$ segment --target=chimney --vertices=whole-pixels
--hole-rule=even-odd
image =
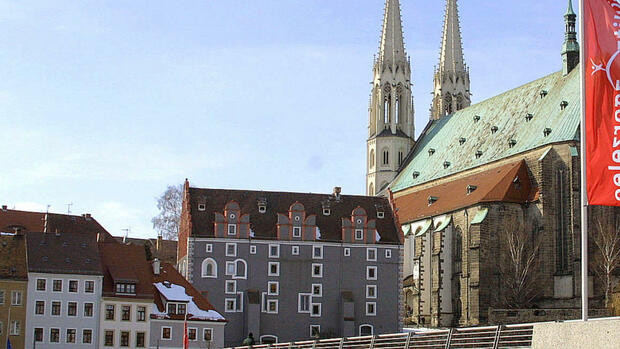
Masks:
[[[2,205],[2,211],[5,212],[8,210],[7,205]]]
[[[334,196],[337,200],[340,199],[340,196],[342,188],[340,187],[334,187],[333,194]]]
[[[86,221],[90,221],[91,219],[91,214],[89,213],[84,214],[82,215],[83,217]]]
[[[160,275],[161,262],[160,264],[160,262],[156,257],[152,262],[153,271],[154,275]]]

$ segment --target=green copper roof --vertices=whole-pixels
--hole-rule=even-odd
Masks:
[[[568,3],[568,8],[566,14],[565,14],[566,16],[571,15],[576,15],[573,9],[572,2],[572,0],[569,0]]]
[[[562,76],[562,72],[555,73],[489,99],[432,122],[418,140],[410,161],[391,184],[391,191],[396,192],[427,182],[534,149],[544,145],[579,139],[580,109],[579,68],[575,68],[568,76]]]

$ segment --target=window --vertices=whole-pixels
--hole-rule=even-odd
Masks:
[[[207,342],[210,342],[212,339],[212,329],[208,328],[204,328],[206,329],[203,329],[203,340]]]
[[[137,321],[142,322],[146,321],[146,307],[144,306],[138,306],[137,309]]]
[[[161,332],[161,339],[166,340],[171,340],[172,338],[171,331],[171,327],[162,327]]]
[[[9,334],[12,336],[18,336],[20,333],[21,328],[20,323],[20,321],[16,320],[12,320],[10,324],[10,329]]]
[[[44,315],[45,309],[45,302],[43,301],[36,301],[35,304],[35,314],[38,315]]]
[[[280,266],[279,262],[269,262],[268,276],[279,276],[280,274],[280,270],[279,266]]]
[[[355,239],[358,240],[363,240],[363,229],[356,229],[355,232]]]
[[[212,253],[213,249],[213,245],[211,244],[206,244],[206,252],[208,253]]]
[[[402,165],[403,160],[404,156],[404,153],[401,151],[399,151],[398,154],[398,164],[399,166]]]
[[[350,256],[350,248],[344,248],[344,256],[348,256],[346,257]]]
[[[255,245],[251,245],[250,248],[250,254],[256,254],[256,247]]]
[[[376,302],[367,302],[366,305],[366,315],[369,316],[375,316],[376,314]]]
[[[330,208],[323,208],[323,215],[328,216],[332,213],[331,212]]]
[[[366,276],[367,280],[377,280],[377,267],[375,266],[367,266],[367,274]]]
[[[234,263],[235,263],[235,269],[234,278],[241,279],[246,279],[247,277],[247,265],[245,261],[241,259],[237,259]]]
[[[276,336],[270,335],[264,335],[260,337],[260,343],[263,344],[274,344],[278,342],[278,338]]]
[[[313,263],[312,266],[312,277],[322,277],[323,275],[323,265],[319,263]]]
[[[202,263],[202,268],[201,266],[202,273],[202,277],[205,278],[216,278],[217,276],[217,264],[215,260],[211,258],[206,258]]]
[[[36,290],[39,291],[46,291],[46,279],[37,279],[36,286]]]
[[[385,257],[386,259],[390,259],[392,255],[392,251],[390,249],[386,249],[385,252]]]
[[[191,341],[196,341],[197,339],[197,329],[195,328],[188,328],[188,339]]]
[[[67,311],[67,316],[69,316],[73,317],[77,316],[77,302],[68,302]]]
[[[114,331],[112,330],[106,330],[104,336],[104,346],[114,346]]]
[[[237,244],[235,243],[226,243],[226,256],[235,257],[237,254]]]
[[[235,275],[235,262],[231,261],[227,261],[226,264],[226,275],[231,276]]]
[[[21,306],[22,304],[22,292],[20,291],[12,291],[12,300],[11,305],[14,306]]]
[[[89,329],[84,329],[82,332],[82,343],[87,344],[88,344],[92,343],[92,337],[93,331]]]
[[[301,227],[293,227],[293,237],[298,238],[302,237],[301,236],[301,232],[302,233]]]
[[[269,281],[268,284],[268,295],[272,295],[276,296],[279,295],[279,282],[275,281]]]
[[[359,335],[362,336],[368,336],[373,335],[373,326],[371,325],[363,324],[365,325],[360,325],[359,330]]]
[[[171,315],[173,315],[177,314],[177,304],[175,303],[167,303],[167,313]]]
[[[114,320],[115,316],[115,305],[106,305],[105,321],[106,320]]]
[[[60,316],[61,314],[61,302],[59,301],[52,301],[51,315],[54,316]]]
[[[130,321],[131,307],[132,306],[124,305],[121,308],[121,320],[124,321]]]
[[[0,305],[3,305],[4,304],[5,292],[2,290],[0,290]]]
[[[70,280],[69,283],[69,290],[67,290],[71,293],[77,293],[78,291],[78,281],[76,280]]]
[[[278,245],[269,245],[269,257],[272,258],[278,258],[280,253],[280,246]]]
[[[381,219],[384,218],[385,214],[384,216],[384,211],[378,211],[377,214],[377,218]]]
[[[321,315],[322,306],[321,303],[313,303],[311,306],[311,317],[320,317]]]
[[[310,294],[300,293],[298,296],[298,312],[301,313],[309,313],[310,311],[311,300],[311,296]]]
[[[51,328],[50,331],[50,342],[53,343],[59,343],[60,341],[60,330],[57,328]]]
[[[313,338],[319,338],[320,336],[320,325],[310,325],[310,337]]]
[[[235,298],[229,298],[225,299],[225,311],[228,312],[236,312],[237,310],[237,299]]]
[[[312,284],[312,295],[317,297],[321,297],[322,295],[322,284]]]
[[[142,348],[145,347],[145,332],[137,332],[136,335],[136,347]]]
[[[131,283],[117,283],[116,286],[116,293],[119,294],[135,294],[135,284]]]
[[[62,292],[62,280],[53,280],[53,292]]]
[[[313,246],[313,258],[316,259],[322,259],[323,257],[323,246]]]
[[[278,312],[278,300],[274,299],[271,299],[267,300],[267,313],[273,313],[277,314]]]
[[[66,343],[75,343],[76,341],[76,329],[67,329],[66,332],[66,340],[65,338]]]
[[[388,165],[389,163],[389,152],[388,150],[384,150],[383,155],[383,165]]]
[[[90,281],[85,281],[85,293],[94,293],[94,281],[92,281],[88,280]]]
[[[237,228],[235,224],[229,224],[228,227],[228,235],[236,235],[237,233]]]
[[[43,328],[35,328],[34,331],[34,341],[37,342],[43,342]]]
[[[123,347],[128,347],[129,345],[129,339],[130,333],[126,331],[122,331],[121,333],[120,340],[120,346]]]
[[[92,317],[93,315],[94,304],[92,303],[84,303],[84,313],[83,311],[84,317]]]
[[[375,248],[367,248],[367,261],[377,261],[377,249]]]
[[[292,246],[292,255],[299,255],[299,246]]]
[[[178,304],[177,309],[177,314],[181,315],[185,315],[186,313],[187,308],[187,304]]]
[[[198,204],[198,210],[201,211],[205,211],[206,209],[206,205],[204,204]]]
[[[259,213],[265,213],[266,211],[266,206],[264,205],[259,205],[258,208]]]
[[[366,298],[376,299],[377,297],[377,286],[375,285],[367,285],[366,288]]]
[[[226,284],[225,293],[228,294],[236,294],[236,281],[234,280],[226,280]]]

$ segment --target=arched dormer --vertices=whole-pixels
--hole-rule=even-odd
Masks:
[[[201,274],[203,278],[217,278],[217,263],[214,259],[210,258],[207,258],[203,260],[201,267]]]
[[[230,201],[225,205],[223,214],[215,211],[214,228],[215,236],[217,237],[240,238],[249,238],[250,215],[241,213],[240,205],[235,201]]]
[[[364,208],[358,206],[352,211],[350,219],[342,218],[342,238],[343,242],[356,243],[367,243],[372,244],[376,243],[376,220],[374,219],[369,220],[367,212]]]
[[[307,216],[304,205],[299,202],[294,202],[289,208],[289,210],[286,215],[282,213],[278,213],[277,224],[277,229],[278,239],[283,240],[314,240],[316,237],[316,215],[311,215]]]

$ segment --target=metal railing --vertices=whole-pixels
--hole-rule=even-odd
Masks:
[[[457,349],[480,348],[496,349],[513,348],[531,348],[533,331],[533,325],[501,325],[499,326],[427,331],[370,336],[304,341],[285,343],[254,345],[253,349],[267,348],[278,349],[313,349],[318,348],[359,349],[372,349],[376,348],[385,349],[414,349],[418,348],[429,349]],[[251,347],[234,347],[230,349],[248,349]]]

